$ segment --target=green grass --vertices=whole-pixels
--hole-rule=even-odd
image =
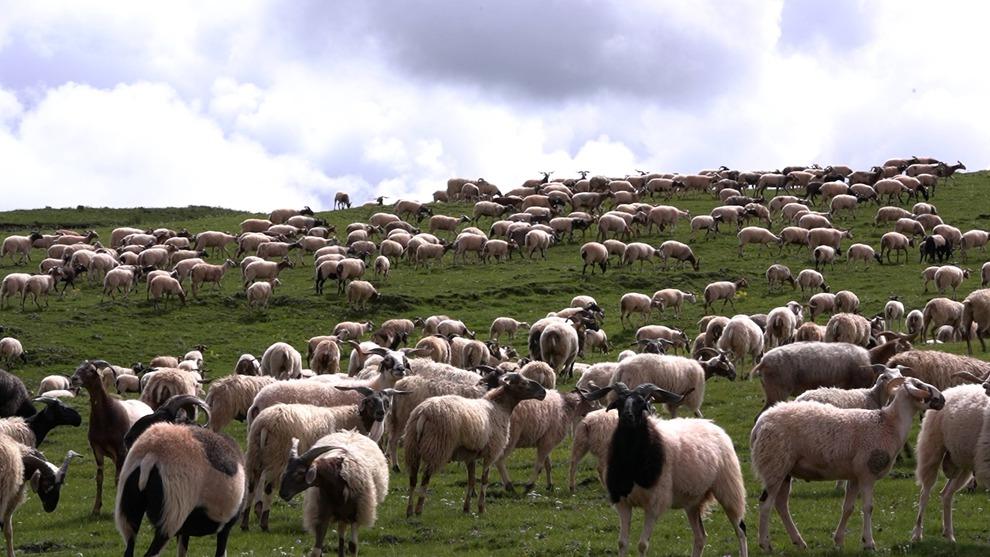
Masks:
[[[575,294],[592,293],[608,312],[606,329],[618,350],[631,343],[634,329],[622,330],[616,314],[620,295],[676,287],[700,293],[708,282],[745,275],[752,286],[736,300],[737,312],[763,313],[801,295],[788,291],[767,296],[763,272],[772,262],[784,262],[795,272],[812,265],[806,253],[788,253],[779,258],[750,246],[744,259],[737,258],[735,233],[725,232],[713,241],[691,241],[702,262],[701,271],[663,271],[654,266],[612,269],[604,276],[580,277],[579,241],[552,247],[547,261],[514,259],[504,264],[445,264],[435,269],[413,269],[401,263],[386,282],[375,281],[384,296],[366,313],[349,310],[330,284],[324,297],[312,293],[312,265],[286,271],[272,307],[266,311],[247,310],[236,269],[224,281],[223,292],[205,291],[198,300],[159,312],[144,300],[143,286],[126,301],[100,302],[99,287],[83,284],[43,310],[12,308],[0,312],[3,334],[20,338],[28,352],[28,363],[13,368],[33,390],[44,375],[71,372],[82,359],[102,358],[125,366],[161,354],[181,354],[197,343],[209,345],[205,357],[212,377],[228,373],[241,353],[259,354],[271,343],[283,339],[302,349],[307,338],[329,332],[337,321],[370,318],[379,323],[392,316],[410,317],[444,313],[460,318],[480,333],[500,314],[532,322],[548,312],[565,307]],[[361,532],[361,551],[367,555],[602,555],[616,552],[617,518],[595,478],[590,458],[582,466],[575,496],[565,490],[570,441],[553,452],[555,490],[506,497],[499,486],[491,488],[487,515],[463,515],[460,510],[466,476],[463,465],[451,464],[434,482],[423,516],[409,521],[404,516],[407,476],[392,476],[392,491],[380,510],[377,525]],[[59,459],[69,447],[88,456],[74,463],[57,512],[44,515],[34,494],[14,515],[15,543],[20,554],[43,552],[49,555],[107,555],[123,550],[112,519],[113,481],[106,482],[104,514],[91,519],[94,466],[83,428],[54,430],[42,448],[51,459]],[[877,487],[874,517],[875,533],[880,552],[913,555],[984,555],[990,547],[990,530],[981,512],[989,504],[984,492],[956,496],[957,545],[942,542],[937,497],[929,507],[925,543],[909,544],[917,497],[912,458],[903,458]],[[66,227],[97,230],[105,240],[116,225],[234,231],[249,214],[205,207],[150,209],[82,208],[0,212],[0,228],[7,234]],[[759,553],[756,541],[758,486],[749,468],[748,434],[763,397],[757,382],[714,380],[708,385],[704,414],[726,429],[735,442],[748,481],[750,551]],[[933,294],[922,294],[916,251],[906,264],[850,269],[843,262],[824,272],[834,290],[851,289],[860,296],[864,315],[878,312],[890,294],[899,293],[908,308],[920,308]],[[813,555],[836,555],[830,540],[842,502],[832,482],[801,483],[794,486],[791,509]],[[271,533],[234,531],[229,546],[230,555],[303,555],[312,540],[301,528],[300,499],[274,505]],[[987,173],[960,175],[933,199],[944,219],[962,229],[990,228],[986,196],[990,183]],[[682,512],[673,510],[661,519],[652,537],[652,555],[684,555],[691,550],[691,533]],[[716,508],[708,520],[709,556],[736,552],[736,542],[721,511]],[[872,228],[873,206],[861,207],[853,225],[854,241],[878,246],[883,230]],[[365,221],[377,208],[360,208],[321,214],[342,230],[348,222]],[[527,476],[534,450],[522,448],[512,456],[510,470],[518,485]],[[703,308],[688,304],[679,320],[666,315],[661,322],[694,331]],[[693,214],[707,213],[715,203],[710,197],[696,196],[673,201]],[[859,511],[852,519],[845,552],[859,552]],[[642,238],[654,244],[671,237],[686,241],[690,226],[682,221],[675,232]],[[772,526],[774,547],[789,551],[790,545],[776,517]],[[44,254],[34,249],[32,264],[14,267],[6,260],[0,273],[33,270]],[[212,539],[192,542],[193,555],[212,554]],[[465,205],[437,207],[437,213],[457,215],[470,211]],[[227,431],[244,445],[245,429],[237,422]],[[987,256],[979,251],[965,264],[976,271]],[[88,406],[81,397],[72,402],[87,420]],[[642,514],[634,515],[633,544],[638,534]],[[969,278],[963,293],[978,287],[979,278]],[[966,346],[954,343],[941,348],[962,353]],[[140,538],[142,548],[151,540],[147,525]],[[590,356],[589,361],[613,358],[614,354]],[[519,337],[515,347],[524,353],[525,340]]]

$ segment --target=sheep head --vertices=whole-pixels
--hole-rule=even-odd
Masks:
[[[33,450],[22,458],[25,471],[25,476],[29,477],[32,488],[40,497],[45,512],[49,513],[54,511],[58,505],[61,489],[68,471],[69,464],[72,458],[82,457],[79,453],[69,450],[61,466],[57,469],[47,461],[42,453]]]
[[[316,479],[316,470],[313,464],[315,459],[337,448],[332,446],[320,446],[311,448],[301,456],[298,453],[299,439],[293,438],[286,467],[281,479],[279,494],[285,501],[289,501],[297,494],[312,486]]]
[[[652,402],[668,404],[679,404],[690,391],[682,395],[670,392],[658,387],[651,383],[640,385],[631,391],[622,381],[608,387],[586,394],[585,399],[594,401],[601,398],[610,391],[616,394],[616,399],[607,406],[606,411],[616,409],[619,414],[619,427],[640,427],[645,425],[647,418],[654,412]]]
[[[716,375],[728,378],[731,381],[735,381],[736,375],[734,366],[727,356],[727,354],[723,351],[708,347],[703,347],[698,352],[697,358],[704,370],[706,380]],[[715,354],[708,359],[704,359],[706,354]]]

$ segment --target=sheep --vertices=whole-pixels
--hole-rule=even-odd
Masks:
[[[280,279],[276,278],[269,281],[257,281],[250,284],[246,290],[246,300],[248,307],[256,307],[267,308],[272,297],[276,287],[281,285]]]
[[[967,277],[969,279],[970,269],[962,269],[953,265],[945,265],[938,268],[934,276],[934,281],[940,295],[945,293],[946,288],[951,287],[953,299],[957,296],[957,289]]]
[[[377,277],[381,277],[383,280],[387,280],[389,272],[391,267],[391,263],[387,257],[383,255],[376,256],[374,263],[374,272]]]
[[[9,256],[12,264],[21,265],[26,261],[31,262],[30,254],[33,241],[42,239],[41,233],[33,232],[28,236],[18,236],[14,235],[6,237],[0,245],[0,258]],[[18,255],[18,261],[14,261],[14,255]]]
[[[746,315],[737,315],[732,317],[725,327],[717,345],[720,350],[728,355],[734,364],[742,364],[745,360],[748,354],[753,364],[758,362],[763,352],[764,337],[762,329]]]
[[[544,400],[547,391],[538,383],[515,373],[508,373],[501,378],[499,387],[490,391],[481,399],[468,399],[454,395],[436,397],[426,400],[414,409],[405,428],[405,461],[410,477],[409,498],[406,511],[406,516],[421,515],[430,478],[451,460],[464,460],[467,465],[468,479],[463,511],[469,512],[471,495],[475,488],[475,462],[479,457],[482,461],[482,472],[478,498],[478,513],[484,513],[489,471],[491,466],[500,455],[507,442],[512,411],[521,401],[531,399]],[[422,486],[414,506],[419,470],[423,467]]]
[[[286,258],[278,262],[273,262],[262,260],[256,260],[246,263],[242,260],[241,264],[242,270],[243,286],[245,290],[249,287],[251,283],[262,280],[269,281],[276,279],[282,270],[293,267],[292,262]]]
[[[843,290],[835,293],[835,307],[836,311],[846,313],[859,313],[860,300],[856,294],[847,290]]]
[[[456,232],[457,226],[462,223],[466,223],[471,222],[471,218],[465,215],[460,217],[461,218],[442,215],[435,215],[430,217],[429,222],[429,229],[430,233],[441,231]]]
[[[669,288],[656,291],[652,297],[652,301],[660,300],[661,304],[660,309],[661,315],[666,308],[673,308],[675,318],[679,317],[680,312],[682,308],[685,299],[692,303],[696,303],[696,297],[694,293],[684,291],[674,288]]]
[[[963,384],[983,381],[990,376],[990,363],[974,358],[937,351],[909,350],[889,358],[888,366],[903,366],[902,374],[913,377],[931,384],[942,390],[955,386]]]
[[[168,298],[173,296],[178,297],[183,306],[185,303],[185,293],[181,285],[178,280],[169,276],[156,276],[149,283],[148,292],[157,310],[159,302],[162,298],[166,298],[166,308]]]
[[[720,215],[716,216],[704,215],[700,215],[692,218],[690,223],[691,225],[691,237],[693,238],[695,234],[698,230],[705,230],[705,238],[707,240],[710,234],[716,234],[719,232],[718,225],[723,222],[723,217]]]
[[[115,478],[119,479],[125,456],[124,437],[132,425],[140,418],[152,413],[152,409],[145,403],[135,400],[124,401],[112,399],[108,394],[99,373],[97,366],[106,367],[110,365],[101,360],[83,362],[76,369],[71,379],[73,386],[86,388],[90,398],[90,409],[88,439],[94,454],[96,466],[96,492],[92,512],[93,516],[98,516],[102,507],[102,495],[104,458],[109,457],[114,464]]]
[[[285,222],[290,218],[296,215],[313,216],[313,212],[309,206],[305,206],[300,210],[286,208],[273,210],[269,215],[268,220],[275,224],[281,224]]]
[[[592,267],[592,274],[594,274],[594,266],[598,265],[603,275],[606,271],[608,264],[609,253],[605,245],[597,242],[590,242],[583,244],[580,250],[581,258],[583,262],[582,273],[583,277],[589,265]]]
[[[640,263],[640,268],[642,268],[643,263],[648,261],[654,256],[659,254],[658,250],[647,244],[640,242],[633,242],[626,245],[622,258],[622,265],[629,265],[638,260]]]
[[[735,369],[724,353],[718,353],[709,360],[652,354],[640,354],[626,359],[618,363],[612,376],[610,385],[621,383],[634,387],[645,384],[661,384],[666,389],[685,394],[684,399],[677,404],[668,404],[667,409],[673,418],[677,417],[678,406],[684,405],[698,418],[702,418],[701,407],[704,398],[705,382],[708,378],[718,375],[735,380]]]
[[[796,342],[807,342],[809,341],[824,342],[825,338],[825,333],[826,327],[812,322],[804,322],[796,330],[792,339]]]
[[[883,257],[885,253],[889,264],[891,252],[897,252],[897,257],[896,261],[900,262],[900,255],[903,251],[906,263],[907,257],[907,250],[909,246],[913,247],[914,243],[913,239],[897,232],[887,232],[881,238],[881,245],[880,256]]]
[[[772,232],[765,228],[753,226],[744,227],[737,235],[738,241],[738,253],[739,257],[743,257],[743,253],[744,247],[748,244],[763,244],[769,252],[770,244],[775,244],[782,247],[783,242],[782,238],[773,234]]]
[[[937,328],[944,325],[950,325],[958,329],[960,326],[963,309],[963,303],[940,297],[931,299],[926,305],[923,310],[923,321],[921,331],[921,338],[923,342],[927,339],[928,332],[932,327]]]
[[[48,462],[41,453],[5,435],[0,435],[0,493],[0,514],[8,557],[14,557],[13,524],[13,514],[24,501],[28,484],[38,495],[45,513],[51,513],[56,509],[60,498],[60,491],[64,483],[71,459],[79,455],[73,451],[69,450],[60,468]]]
[[[337,385],[341,391],[352,390],[360,395],[356,403],[332,407],[323,407],[304,404],[276,404],[265,409],[254,418],[249,429],[246,459],[247,491],[241,524],[242,530],[247,530],[252,507],[259,518],[261,531],[267,531],[273,494],[285,470],[287,454],[293,439],[297,439],[303,449],[307,450],[321,437],[342,430],[353,430],[357,433],[368,436],[375,444],[379,441],[384,430],[384,419],[390,408],[392,397],[403,393],[390,389],[375,391],[367,387],[350,387]]]
[[[372,526],[376,520],[376,510],[386,497],[388,489],[388,466],[376,443],[354,432],[339,432],[322,437],[302,456],[298,455],[298,440],[294,439],[279,493],[287,502],[297,493],[305,491],[303,526],[314,536],[314,545],[310,555],[317,557],[322,555],[322,549],[329,522],[333,519],[338,525],[338,555],[344,555],[346,525],[350,524],[351,532],[348,549],[351,554],[358,554],[358,526]]]
[[[366,309],[368,301],[375,299],[379,296],[379,293],[371,283],[363,280],[355,280],[347,284],[346,289],[346,294],[349,306],[358,309]]]
[[[514,338],[516,331],[521,328],[528,330],[530,327],[529,323],[518,321],[509,317],[498,317],[492,321],[489,331],[489,339],[498,342],[502,334],[506,334],[511,341]]]
[[[891,299],[884,305],[883,315],[884,321],[892,328],[896,330],[899,329],[905,314],[904,304],[896,299]]]
[[[982,350],[986,353],[986,345],[984,339],[990,328],[990,289],[982,289],[971,292],[964,300],[960,326],[964,334],[967,344],[967,352],[972,356],[972,347],[971,342],[974,332],[981,345]]]
[[[772,293],[774,285],[776,285],[782,288],[784,283],[787,282],[792,286],[792,290],[797,288],[797,284],[795,279],[792,274],[791,270],[785,265],[781,264],[774,264],[767,268],[766,275],[768,286],[768,294]]]
[[[70,378],[64,375],[50,375],[43,378],[40,383],[37,392],[39,396],[48,391],[59,390],[69,390],[72,388]]]
[[[575,323],[569,320],[559,320],[548,324],[539,333],[539,340],[540,358],[535,358],[549,364],[556,374],[564,373],[568,377],[573,376],[573,365],[576,358],[583,353],[583,336],[585,328],[581,323]]]
[[[260,371],[261,375],[273,376],[279,379],[296,379],[300,377],[302,373],[301,354],[289,344],[282,342],[276,342],[266,349],[260,361]]]
[[[943,469],[947,479],[941,494],[943,509],[943,536],[952,542],[956,542],[952,516],[952,502],[954,494],[969,481],[977,464],[977,444],[982,434],[985,413],[989,401],[983,385],[960,385],[942,391],[946,404],[944,409],[938,412],[926,412],[923,417],[921,430],[918,436],[916,455],[916,480],[920,488],[917,517],[912,534],[912,543],[922,542],[924,517],[931,489],[938,478],[939,467]]]
[[[310,404],[320,406],[336,406],[356,403],[360,400],[360,396],[351,391],[338,390],[333,386],[367,387],[377,391],[393,387],[396,381],[404,376],[410,368],[408,359],[404,353],[377,347],[365,353],[365,357],[374,355],[382,358],[378,366],[378,374],[376,378],[365,380],[350,379],[345,382],[326,381],[320,378],[307,379],[292,381],[279,381],[260,389],[248,411],[247,420],[249,424],[264,409],[275,404]]]
[[[809,269],[805,269],[800,271],[796,280],[800,288],[803,296],[806,290],[812,291],[815,289],[819,289],[823,292],[828,292],[829,287],[825,280],[823,275],[817,271]]]
[[[990,233],[983,230],[974,229],[966,232],[960,237],[960,249],[964,258],[968,258],[967,249],[978,248],[985,253],[987,244],[990,239]]]
[[[512,412],[507,443],[496,463],[505,491],[512,493],[514,489],[505,464],[515,448],[532,447],[537,449],[536,458],[530,478],[524,488],[526,492],[530,491],[538,478],[541,468],[546,469],[547,489],[552,490],[550,453],[564,438],[574,425],[593,409],[594,403],[585,398],[586,393],[580,390],[565,394],[554,390],[548,390],[544,399],[522,401]]]
[[[899,377],[903,377],[899,368],[886,368],[883,372],[879,373],[872,387],[853,389],[844,389],[832,387],[821,387],[806,391],[795,398],[795,401],[814,401],[840,408],[854,408],[874,410],[884,407],[888,401],[890,394],[889,385],[892,380]]]
[[[205,231],[197,234],[195,238],[195,251],[203,251],[209,248],[219,249],[225,258],[229,257],[226,247],[228,244],[237,242],[237,237],[224,232],[212,231]]]
[[[950,248],[960,247],[963,235],[959,228],[945,224],[939,224],[932,227],[932,233],[944,237]]]
[[[905,319],[905,329],[910,338],[914,339],[920,334],[923,328],[924,317],[922,311],[916,309],[909,312],[908,313]]]
[[[338,344],[333,340],[324,340],[319,342],[307,360],[310,364],[313,372],[318,375],[327,374],[335,374],[340,372],[340,350]]]
[[[597,460],[597,472],[600,483],[605,487],[605,471],[611,437],[618,423],[618,415],[602,409],[588,413],[574,428],[569,473],[569,489],[572,494],[575,492],[577,467],[581,460],[590,450]]]
[[[664,265],[664,270],[668,270],[668,260],[672,258],[679,262],[679,267],[683,267],[684,263],[690,263],[695,271],[699,270],[700,263],[700,259],[696,257],[691,248],[685,244],[673,240],[669,240],[662,243],[658,248],[659,256]]]
[[[8,369],[12,369],[12,366],[15,360],[19,360],[22,362],[27,362],[27,358],[21,342],[18,339],[11,337],[0,338],[0,359]]]
[[[166,423],[156,423],[139,436],[125,459],[117,492],[115,517],[117,528],[126,542],[125,555],[129,557],[134,554],[137,532],[146,512],[154,527],[155,535],[148,554],[158,554],[171,537],[178,535],[178,552],[183,555],[187,552],[189,536],[217,534],[217,555],[225,554],[228,536],[238,516],[244,493],[244,471],[243,456],[237,444],[229,437],[195,426]]]
[[[651,314],[654,308],[658,308],[662,309],[663,305],[662,299],[654,298],[652,299],[644,294],[636,293],[625,293],[620,300],[620,322],[625,329],[626,323],[631,326],[631,315],[638,312],[642,317],[644,323],[648,321]]]
[[[745,278],[741,278],[733,282],[727,281],[719,281],[708,284],[705,288],[703,296],[705,301],[704,306],[704,312],[709,311],[713,303],[719,300],[723,300],[722,309],[728,302],[735,311],[733,300],[738,290],[747,287],[748,283]]]
[[[826,314],[831,315],[835,309],[835,295],[827,292],[823,292],[814,295],[810,298],[807,305],[809,312],[809,317],[813,323],[818,315]]]
[[[679,403],[684,396],[670,392],[651,384],[644,384],[631,391],[624,384],[618,383],[590,394],[588,398],[600,398],[611,390],[619,396],[609,407],[618,409],[619,418],[610,442],[605,476],[605,485],[611,502],[618,512],[620,521],[619,556],[626,556],[633,506],[644,507],[646,515],[638,546],[640,555],[646,554],[655,521],[669,508],[684,508],[694,534],[692,557],[701,557],[706,541],[702,520],[710,500],[715,499],[723,507],[736,534],[742,556],[749,555],[743,519],[745,512],[745,489],[740,466],[731,439],[723,429],[707,421],[689,420],[660,421],[650,417],[653,400],[670,404]]]
[[[206,263],[200,263],[193,266],[190,270],[189,275],[191,279],[192,289],[192,293],[194,297],[198,296],[197,292],[200,285],[206,282],[213,283],[216,289],[222,289],[222,280],[227,270],[239,266],[236,262],[230,259],[226,259],[222,265],[214,265]]]
[[[834,265],[837,255],[837,253],[835,249],[829,246],[822,245],[814,248],[813,255],[816,270],[821,270],[826,264],[830,264],[834,270]]]
[[[81,417],[77,411],[61,402],[56,396],[61,392],[72,394],[68,387],[67,389],[49,390],[43,396],[33,399],[32,403],[38,402],[45,404],[43,409],[26,418],[18,417],[12,417],[0,419],[0,432],[30,447],[39,447],[51,430],[58,426],[65,425],[77,427],[81,424]]]
[[[438,363],[450,363],[450,344],[443,336],[425,336],[416,343],[415,349],[422,352],[430,359]]]
[[[797,227],[790,226],[782,229],[780,233],[781,242],[781,254],[783,251],[784,246],[796,245],[806,249],[809,243],[808,240],[810,231],[806,229]]]
[[[246,418],[247,412],[255,397],[262,388],[275,382],[275,377],[233,374],[216,380],[211,384],[205,400],[210,409],[210,419],[207,425],[213,431],[220,432],[234,419],[242,421]]]
[[[829,320],[826,326],[826,342],[843,342],[866,347],[870,341],[871,333],[871,326],[869,321],[865,317],[850,313],[835,313]]]
[[[678,219],[690,218],[690,212],[682,210],[672,206],[662,205],[651,208],[647,214],[647,233],[649,233],[653,225],[657,226],[659,232],[663,232],[669,225],[672,232],[676,230],[676,223]]]
[[[921,276],[923,280],[923,284],[924,292],[928,293],[928,284],[934,281],[935,275],[939,268],[938,266],[929,266],[922,271]]]
[[[850,245],[846,252],[847,263],[851,263],[854,261],[862,261],[865,267],[869,267],[872,261],[875,260],[882,263],[882,261],[871,246],[860,243]]]
[[[647,344],[647,341],[661,340],[665,350],[667,346],[672,348],[676,354],[678,347],[687,352],[688,346],[688,339],[686,335],[682,330],[659,325],[648,325],[639,328],[636,333],[636,343],[643,347]]]
[[[786,402],[766,411],[759,417],[750,437],[753,466],[764,487],[760,505],[760,544],[764,551],[770,551],[769,524],[771,506],[776,506],[794,544],[802,548],[808,547],[794,525],[787,507],[792,477],[805,480],[844,479],[848,481],[842,515],[832,539],[839,547],[843,544],[847,520],[852,512],[856,496],[863,493],[863,543],[865,549],[875,549],[872,530],[873,484],[888,473],[894,462],[894,457],[906,441],[914,415],[926,409],[938,410],[945,406],[945,398],[936,388],[915,379],[896,378],[887,385],[891,389],[897,388],[890,404],[879,410],[843,409],[815,402]]]
[[[786,306],[774,308],[768,313],[767,320],[767,327],[765,337],[765,345],[767,349],[773,348],[791,342],[801,319],[802,307],[796,302],[789,302]]]
[[[194,396],[199,394],[201,381],[198,374],[190,373],[180,369],[166,368],[145,374],[142,380],[143,387],[141,393],[140,400],[153,410],[155,410],[170,398],[177,395],[187,395]]]
[[[437,324],[437,332],[441,335],[448,337],[455,335],[464,336],[474,340],[476,336],[475,332],[471,330],[461,321],[444,317]]]
[[[628,222],[616,213],[607,213],[599,217],[597,223],[599,228],[597,239],[600,242],[608,238],[608,233],[613,232],[615,238],[621,237],[628,241],[631,235],[631,230]]]

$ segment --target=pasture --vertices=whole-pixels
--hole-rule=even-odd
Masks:
[[[209,347],[204,355],[209,378],[227,375],[242,352],[259,356],[271,343],[284,340],[304,352],[307,338],[329,332],[337,321],[371,319],[377,324],[391,317],[422,317],[443,313],[462,320],[483,339],[493,318],[504,315],[530,322],[568,305],[575,294],[592,294],[607,313],[604,328],[615,348],[611,354],[586,354],[588,363],[612,359],[632,342],[636,329],[619,326],[618,301],[623,294],[674,287],[700,294],[709,282],[746,277],[750,286],[735,299],[737,313],[762,313],[800,297],[800,291],[767,292],[764,272],[772,262],[786,263],[794,273],[814,266],[808,252],[751,246],[738,258],[735,226],[725,225],[715,239],[691,238],[687,219],[672,230],[638,237],[655,246],[667,238],[688,242],[701,260],[700,270],[662,270],[657,263],[610,268],[605,274],[581,277],[580,239],[552,246],[546,260],[515,257],[504,263],[451,262],[449,254],[433,268],[413,268],[402,261],[385,282],[371,277],[382,295],[365,311],[352,310],[330,284],[323,295],[314,294],[312,260],[285,271],[268,310],[248,309],[237,268],[227,274],[220,292],[207,287],[196,298],[158,310],[145,300],[144,283],[126,300],[100,302],[100,286],[81,281],[61,299],[52,295],[48,308],[14,305],[0,312],[1,335],[21,339],[28,359],[12,369],[33,390],[44,375],[71,372],[82,360],[101,358],[120,365],[144,362],[159,354],[181,355],[199,342]],[[486,515],[460,513],[466,476],[463,465],[451,464],[431,483],[431,495],[421,518],[404,518],[408,475],[392,474],[390,495],[379,509],[378,524],[361,532],[360,551],[366,555],[606,555],[615,553],[619,522],[596,478],[590,455],[579,467],[577,493],[567,492],[569,439],[552,453],[554,489],[548,493],[541,479],[530,494],[505,495],[499,485],[491,487]],[[34,493],[14,515],[15,545],[19,554],[43,553],[50,556],[109,555],[123,550],[112,516],[113,481],[107,480],[103,515],[91,518],[95,465],[86,438],[88,404],[84,394],[69,402],[83,414],[83,427],[55,429],[41,448],[50,459],[59,460],[70,447],[86,457],[73,463],[57,512],[45,515]],[[927,513],[925,542],[910,544],[917,497],[913,456],[904,456],[876,487],[874,527],[879,552],[901,555],[986,555],[990,550],[990,530],[982,510],[990,503],[985,492],[962,493],[955,498],[957,545],[942,541],[939,504],[934,496]],[[238,232],[239,221],[260,215],[215,208],[109,209],[84,207],[0,212],[0,236],[65,228],[96,230],[104,240],[116,226]],[[703,412],[732,436],[746,476],[750,553],[760,554],[756,538],[758,485],[750,470],[748,440],[754,417],[763,404],[758,381],[715,379],[708,382]],[[908,310],[921,308],[935,293],[923,294],[916,247],[905,264],[846,265],[845,259],[822,271],[834,291],[850,289],[859,295],[863,315],[874,316],[891,295],[899,295]],[[836,555],[830,537],[840,514],[842,495],[831,482],[794,483],[791,511],[810,547],[806,555]],[[235,528],[230,538],[229,555],[303,555],[312,539],[301,527],[301,497],[288,504],[275,502],[269,533]],[[959,174],[931,200],[947,223],[962,229],[990,229],[990,173]],[[684,555],[690,552],[691,532],[682,512],[675,509],[661,518],[652,536],[651,555]],[[873,227],[874,204],[861,204],[855,217],[836,224],[852,230],[854,240],[879,249],[879,237],[891,227]],[[709,535],[707,555],[735,553],[735,537],[717,505],[705,523]],[[692,339],[703,314],[700,302],[686,305],[680,317],[652,315],[651,322],[682,327]],[[381,207],[373,206],[318,213],[342,232],[349,222],[363,222]],[[706,214],[718,203],[708,194],[688,194],[666,202],[696,214]],[[979,267],[989,258],[985,252],[972,251],[964,262],[958,252],[953,261],[976,271],[962,287],[959,298],[979,287]],[[521,448],[513,454],[509,467],[518,487],[529,472],[535,451]],[[771,526],[775,550],[795,554],[776,515]],[[861,521],[857,505],[844,553],[858,553]],[[34,249],[31,264],[15,266],[4,260],[0,273],[35,272],[44,252]],[[456,216],[471,214],[470,204],[436,204],[434,213]],[[192,539],[193,555],[212,554],[213,539]],[[245,446],[245,427],[237,422],[225,431]],[[965,354],[965,343],[950,343],[937,348]],[[146,523],[138,540],[143,551],[151,537]],[[514,345],[521,355],[526,351],[525,335],[517,335]],[[633,540],[641,528],[641,511],[633,519]],[[489,218],[478,226],[487,231]]]

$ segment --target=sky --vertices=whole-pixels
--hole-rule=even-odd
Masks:
[[[0,0],[0,210],[36,207],[210,205],[257,211],[306,205],[329,210],[335,191],[345,191],[359,204],[378,195],[426,201],[453,176],[482,177],[508,190],[544,170],[569,178],[580,169],[616,177],[642,170],[687,173],[719,166],[756,170],[819,162],[866,168],[894,156],[933,156],[977,170],[990,167],[990,77],[984,57],[990,50],[990,4],[984,2],[891,0],[411,0],[183,1],[173,2]]]

